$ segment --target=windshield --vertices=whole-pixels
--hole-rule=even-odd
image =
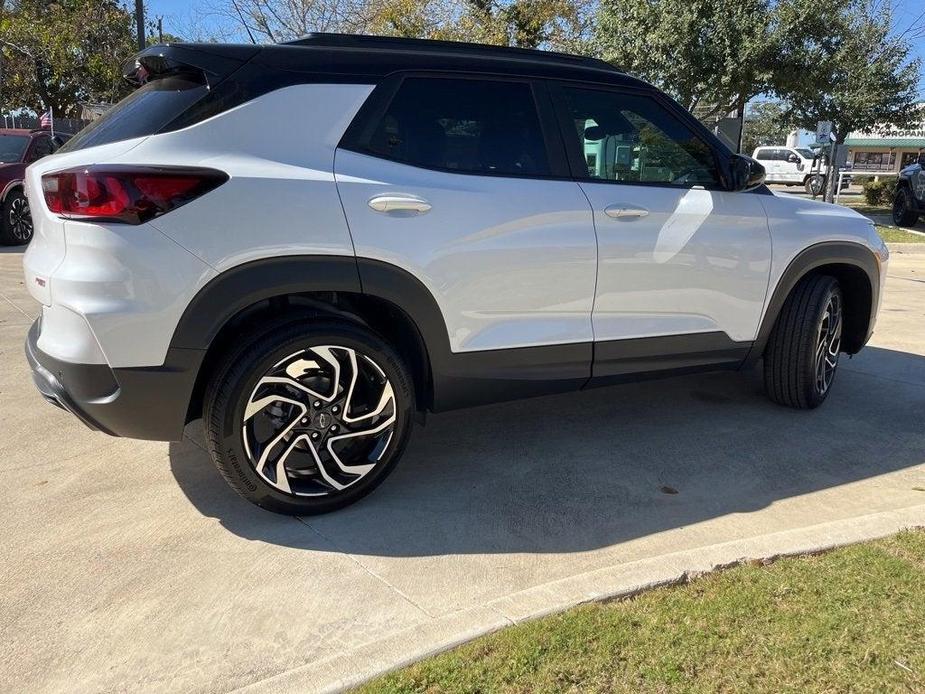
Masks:
[[[29,142],[29,137],[25,136],[4,134],[0,136],[0,163],[5,163],[20,162],[27,147]]]
[[[208,89],[201,79],[191,75],[171,75],[147,83],[122,100],[68,141],[60,151],[73,151],[93,146],[154,134],[183,112],[207,93]]]
[[[805,148],[796,148],[795,150],[798,154],[804,158],[809,159],[814,159],[814,154],[811,149]]]

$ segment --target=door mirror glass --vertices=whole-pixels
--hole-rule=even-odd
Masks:
[[[796,154],[792,153],[790,153],[787,157],[787,161],[790,163],[799,163],[800,159],[799,158]]]
[[[765,180],[765,169],[760,163],[750,157],[744,155],[734,154],[729,161],[729,176],[730,182],[729,189],[733,191],[746,191],[751,190],[763,184]]]

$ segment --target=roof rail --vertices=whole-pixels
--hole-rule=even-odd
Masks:
[[[545,61],[558,61],[579,64],[600,69],[617,70],[612,65],[601,59],[538,49],[481,44],[469,42],[369,35],[314,32],[294,40],[284,42],[280,45],[369,49],[374,48],[429,52],[470,54],[475,53],[506,58],[520,58]]]

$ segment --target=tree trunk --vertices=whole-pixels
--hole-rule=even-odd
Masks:
[[[739,119],[739,132],[736,150],[738,154],[742,154],[742,148],[744,133],[745,117],[746,99],[744,94],[740,94],[737,98],[736,111],[736,115]]]
[[[847,131],[843,129],[836,130],[836,138],[835,142],[830,148],[829,174],[826,183],[826,190],[824,200],[831,203],[834,202],[835,194],[838,188],[838,172],[837,157],[839,149],[843,144],[846,138]]]

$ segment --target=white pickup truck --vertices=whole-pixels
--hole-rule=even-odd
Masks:
[[[817,193],[821,190],[824,177],[820,174],[813,175],[812,170],[815,155],[811,149],[804,147],[763,146],[755,149],[752,156],[765,167],[767,183],[780,183],[788,185],[803,185],[809,194]]]

